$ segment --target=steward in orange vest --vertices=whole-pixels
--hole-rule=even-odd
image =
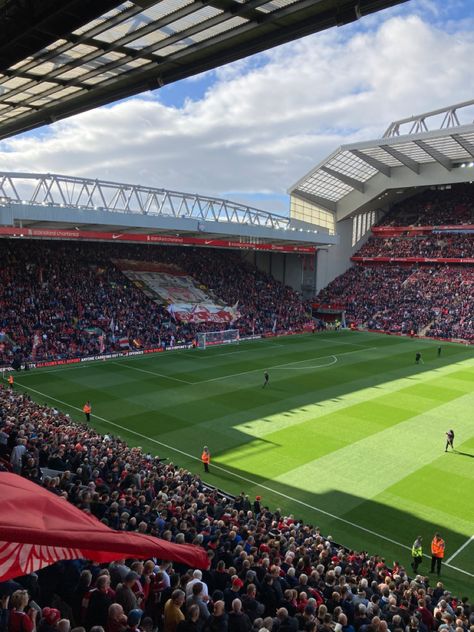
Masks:
[[[8,378],[9,388],[12,389],[13,389],[14,382],[14,378],[13,375],[10,374]]]
[[[209,472],[210,454],[209,450],[207,446],[204,446],[203,449],[201,457],[202,464],[203,462],[205,472]]]
[[[83,409],[83,411],[86,417],[86,419],[89,423],[90,419],[90,416],[92,408],[91,407],[90,401],[88,401],[84,404]]]
[[[445,551],[445,542],[437,532],[435,534],[431,543],[431,552],[432,556],[431,565],[431,573],[435,573],[435,565],[438,577],[441,571],[441,564],[444,557]]]

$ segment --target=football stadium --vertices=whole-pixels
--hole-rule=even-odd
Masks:
[[[287,187],[288,212],[274,212],[222,196],[167,189],[141,181],[36,171],[0,170],[0,484],[3,509],[0,516],[0,632],[474,632],[474,135],[474,99],[394,120],[382,135],[338,146]],[[310,35],[322,37],[333,28],[373,19],[406,0],[198,0],[0,1],[0,139],[25,138],[52,123],[188,79]]]

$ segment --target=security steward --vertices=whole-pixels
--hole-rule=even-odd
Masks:
[[[412,546],[412,552],[411,550],[412,557],[412,561],[411,566],[414,572],[416,573],[419,565],[421,564],[423,559],[422,544],[422,537],[418,536],[414,542]]]
[[[431,543],[431,552],[432,556],[431,561],[431,573],[434,573],[436,568],[437,575],[440,576],[441,570],[441,564],[444,557],[445,551],[445,542],[437,532],[435,534]]]
[[[92,408],[91,407],[90,401],[86,401],[86,402],[83,407],[83,411],[85,415],[87,422],[89,422]]]
[[[207,474],[209,472],[210,454],[208,446],[204,446],[203,449],[201,456],[201,460],[204,466],[204,469]]]

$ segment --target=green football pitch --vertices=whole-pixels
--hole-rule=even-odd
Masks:
[[[445,343],[438,358],[436,342],[345,331],[250,341],[235,345],[86,363],[63,368],[41,369],[16,376],[16,384],[38,401],[53,404],[82,422],[84,401],[91,400],[93,408],[92,424],[105,433],[112,433],[191,470],[201,472],[200,454],[203,444],[209,445],[212,457],[210,472],[203,480],[227,492],[263,496],[263,503],[310,522],[339,543],[409,565],[411,544],[417,535],[423,535],[426,554],[434,532],[439,530],[446,541],[446,556],[441,578],[452,591],[474,596],[474,348]],[[455,432],[455,451],[445,453],[445,432],[452,427]],[[264,369],[270,373],[269,387],[262,389]],[[419,571],[428,573],[430,564],[427,556]],[[415,352],[421,351],[424,363],[415,365]]]

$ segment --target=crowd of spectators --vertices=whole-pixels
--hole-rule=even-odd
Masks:
[[[467,234],[454,233],[444,234],[437,234],[433,233],[427,236],[411,236],[407,235],[387,238],[372,236],[354,256],[361,257],[394,257],[398,258],[409,257],[432,258],[474,258],[474,232]]]
[[[82,560],[66,561],[0,585],[0,632],[179,632],[474,632],[474,615],[467,597],[460,599],[447,592],[440,580],[434,585],[423,575],[411,577],[399,561],[388,566],[381,557],[347,550],[321,535],[319,529],[265,506],[260,496],[253,501],[243,493],[233,499],[205,486],[198,476],[128,445],[113,436],[101,435],[56,410],[32,402],[28,396],[0,387],[0,463],[77,506],[113,529],[146,533],[178,543],[193,543],[206,549],[210,565],[204,572],[161,560],[120,560],[104,566]]]
[[[150,299],[124,275],[114,263],[113,258],[176,264],[206,288],[210,295],[228,305],[237,305],[241,317],[231,325],[243,334],[270,332],[275,328],[286,331],[299,330],[307,319],[307,308],[293,290],[243,260],[238,253],[207,249],[151,246],[146,247],[124,244],[103,244],[4,240],[0,252],[0,363],[10,362],[17,348],[26,360],[47,360],[76,357],[120,350],[124,344],[133,348],[152,348],[176,342],[191,342],[199,331],[216,330],[227,326],[214,323],[189,324],[176,322],[171,318],[164,305]]]
[[[426,190],[396,205],[386,214],[378,225],[383,226],[425,226],[456,225],[463,224],[474,225],[474,187],[470,184],[458,184],[451,187],[442,189],[436,188]]]
[[[337,278],[318,294],[318,301],[327,304],[335,303],[343,305],[346,311],[346,322],[372,329],[395,333],[412,333],[445,338],[457,338],[473,341],[474,337],[474,267],[462,266],[425,266],[421,267],[381,265],[377,266],[368,266],[356,265]]]
[[[356,265],[334,280],[318,294],[317,299],[321,303],[342,305],[346,312],[346,321],[355,325],[392,333],[419,334],[446,339],[450,338],[474,341],[474,268],[466,265],[421,265],[415,268],[412,264],[394,265],[387,264]],[[384,217],[378,226],[399,226],[474,225],[474,188],[470,183],[442,189],[436,188],[426,190],[396,205]],[[366,258],[392,258],[467,259],[474,258],[474,232],[429,232],[423,235],[414,235],[407,230],[399,235],[386,237],[381,234],[372,235],[354,256]]]

